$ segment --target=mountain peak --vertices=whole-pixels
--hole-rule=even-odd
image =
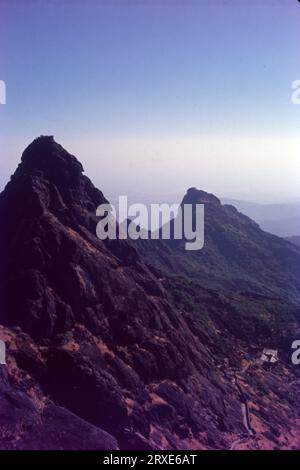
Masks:
[[[195,187],[192,187],[187,190],[187,192],[183,198],[182,203],[183,204],[208,204],[221,205],[221,203],[219,199],[215,196],[202,190],[200,190]]]
[[[41,135],[41,136],[33,140],[25,150],[22,155],[21,162],[21,167],[25,170],[49,170],[50,167],[54,168],[59,166],[69,167],[69,169],[73,168],[76,173],[83,173],[83,168],[81,164],[74,156],[69,153],[59,144],[54,140],[54,136]]]
[[[95,213],[97,206],[106,201],[101,191],[95,188],[91,182],[83,173],[83,167],[76,157],[71,154],[55,141],[53,136],[42,135],[32,141],[22,154],[21,161],[10,181],[1,195],[0,202],[1,207],[1,200],[8,199],[12,203],[22,206],[24,211],[33,212],[35,207],[37,213],[43,212],[48,209],[52,211],[60,213],[67,208],[77,206],[79,211],[86,210],[90,212]]]

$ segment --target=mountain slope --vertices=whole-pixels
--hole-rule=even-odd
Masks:
[[[300,207],[299,203],[262,204],[227,198],[222,198],[222,202],[232,205],[238,209],[238,210],[257,222],[262,229],[263,230],[274,234],[280,237],[284,237],[297,236],[300,232]]]
[[[277,368],[265,371],[258,360],[261,344],[255,336],[256,331],[273,325],[267,299],[244,297],[246,314],[251,302],[256,313],[248,322],[249,329],[245,334],[234,324],[241,308],[241,294],[218,292],[199,280],[194,283],[181,276],[181,267],[176,276],[154,266],[150,258],[146,259],[144,248],[124,240],[99,241],[95,235],[96,207],[106,200],[83,173],[81,164],[50,137],[39,137],[24,151],[21,163],[0,197],[0,260],[0,337],[7,346],[6,387],[5,394],[0,394],[0,410],[5,408],[5,398],[21,392],[23,398],[13,430],[7,421],[0,421],[0,448],[42,448],[46,438],[51,448],[78,448],[78,438],[71,432],[67,443],[61,436],[61,417],[64,412],[84,426],[90,426],[84,446],[93,447],[98,432],[102,447],[139,448],[228,448],[243,435],[249,447],[294,447],[299,441],[297,422],[299,411],[292,383],[299,379],[284,358]],[[28,405],[43,427],[40,433],[35,420],[30,424],[34,438],[18,431],[26,420]],[[250,437],[244,423],[243,406],[246,401],[252,411],[252,425],[258,434]],[[165,255],[173,264],[174,247],[168,246]],[[183,302],[184,297],[198,301],[197,309]],[[51,431],[47,423],[50,411],[58,417],[51,420]],[[276,302],[277,311],[287,308]],[[51,437],[56,428],[58,437],[56,441]],[[292,315],[290,328],[297,322]]]
[[[296,245],[296,246],[300,246],[300,236],[293,236],[289,237],[286,237],[285,239],[290,242]]]
[[[224,288],[238,292],[246,291],[249,293],[253,292],[284,299],[299,305],[300,301],[300,250],[296,247],[277,237],[261,230],[257,224],[230,205],[222,205],[216,197],[195,188],[190,188],[182,201],[182,206],[189,203],[195,208],[196,204],[205,204],[205,241],[203,249],[196,251],[185,251],[185,240],[165,240],[163,244],[145,243],[145,254],[149,248],[149,259],[155,260],[159,266],[168,266],[171,270],[170,259],[174,259],[174,272],[186,274],[190,278],[201,280],[202,284],[211,287]],[[164,264],[164,257],[154,256],[160,251],[171,250],[172,256],[168,258],[168,262]],[[171,224],[171,235],[174,231],[174,219]]]

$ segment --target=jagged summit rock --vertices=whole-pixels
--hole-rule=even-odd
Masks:
[[[50,171],[58,171],[59,168],[64,169],[65,172],[70,172],[74,178],[78,177],[83,172],[83,168],[80,162],[72,155],[63,148],[60,144],[56,143],[53,136],[40,136],[34,140],[25,150],[22,155],[21,162],[17,171],[16,174],[30,172],[34,174],[34,172],[45,172],[50,177],[56,174]]]
[[[181,204],[211,204],[220,205],[221,203],[219,199],[215,196],[214,195],[198,189],[194,187],[192,187],[187,190],[187,192],[183,198]]]
[[[60,219],[64,217],[63,221],[86,218],[86,226],[91,222],[87,212],[94,215],[98,206],[106,201],[101,191],[99,191],[83,173],[83,167],[79,161],[54,140],[53,136],[40,136],[31,143],[24,151],[20,163],[0,197],[0,210],[6,210],[6,216],[9,220],[21,212],[30,213],[37,216],[48,210],[53,213]]]

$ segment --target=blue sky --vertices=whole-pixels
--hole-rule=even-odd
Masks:
[[[38,134],[54,134],[57,141],[81,159],[88,175],[108,196],[123,193],[180,193],[190,186],[197,186],[217,194],[260,201],[291,200],[299,197],[299,143],[300,107],[291,104],[291,82],[300,78],[300,4],[295,0],[240,1],[118,0],[96,1],[70,0],[0,0],[0,79],[5,80],[7,88],[7,104],[0,106],[1,188],[13,171],[23,149]]]

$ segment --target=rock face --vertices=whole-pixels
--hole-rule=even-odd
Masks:
[[[286,358],[289,335],[297,329],[297,280],[288,290],[282,283],[285,298],[270,291],[268,296],[257,287],[262,278],[255,283],[253,270],[250,291],[243,292],[227,288],[235,282],[236,269],[226,273],[227,285],[222,275],[213,283],[213,273],[200,269],[198,257],[185,260],[182,247],[157,241],[152,246],[121,240],[99,241],[96,236],[96,207],[107,200],[83,173],[81,164],[50,137],[39,137],[24,151],[21,163],[0,197],[0,339],[5,341],[7,349],[7,366],[2,366],[0,389],[0,448],[54,448],[189,449],[229,448],[238,438],[251,448],[295,447],[299,444],[298,413],[294,389],[288,385],[298,379]],[[263,340],[272,331],[272,341],[282,345],[283,359],[276,369],[264,370],[257,360]],[[216,217],[230,217],[230,232],[239,231],[239,245],[243,244],[241,223],[258,228],[255,224],[231,208],[220,209],[215,197]],[[289,250],[273,236],[288,274],[294,279],[297,247]],[[255,436],[248,436],[244,421],[242,405],[247,396]],[[261,238],[267,246],[271,238],[262,232]],[[284,317],[286,322],[283,334],[278,333]],[[217,231],[218,221],[213,222],[213,210],[211,226]],[[271,259],[270,272],[278,261]],[[249,274],[245,267],[240,279]],[[160,262],[156,252],[164,256]],[[192,280],[185,273],[190,269]]]
[[[80,450],[89,449],[118,449],[117,442],[112,436],[78,417],[64,408],[54,405],[50,403],[43,406],[23,392],[15,388],[11,385],[9,375],[3,364],[0,368],[0,402],[1,406],[0,425],[0,448],[6,450],[20,450],[24,449],[31,450],[40,449],[44,450],[59,449],[76,449]]]

